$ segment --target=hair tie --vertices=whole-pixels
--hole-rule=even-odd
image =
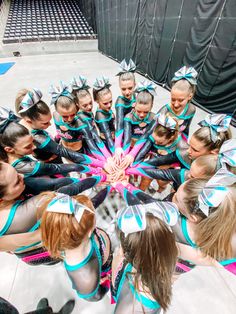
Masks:
[[[26,94],[22,100],[20,104],[20,107],[23,108],[19,110],[19,113],[25,112],[37,104],[41,99],[43,95],[41,91],[39,89],[35,88],[34,88]]]
[[[13,122],[17,122],[21,119],[15,115],[10,109],[0,106],[0,133],[3,133],[8,125]]]
[[[93,85],[94,90],[99,91],[105,88],[108,88],[108,90],[111,86],[110,82],[109,84],[109,79],[107,77],[101,76],[103,77],[97,78],[96,79]]]
[[[178,129],[178,125],[176,121],[170,116],[166,115],[162,113],[163,114],[158,114],[157,116],[157,120],[159,124],[168,129],[176,131]]]
[[[72,90],[76,91],[83,90],[87,90],[91,87],[87,85],[87,80],[84,76],[80,76],[77,78],[73,77],[72,81],[71,82],[71,86]]]
[[[168,226],[172,226],[176,224],[179,216],[179,212],[177,207],[174,203],[170,202],[161,202],[157,201],[159,202],[154,202],[150,204],[141,204],[127,207],[118,211],[117,216],[117,223],[118,227],[125,235],[136,232],[142,231],[146,229],[146,214],[149,213],[160,219],[168,225]]]
[[[218,137],[218,133],[221,132],[226,132],[228,129],[230,125],[231,120],[231,116],[229,116],[225,114],[210,114],[206,116],[206,118],[198,123],[201,127],[205,127],[206,126],[210,128],[212,142],[213,141],[215,144],[219,138]]]
[[[125,59],[123,59],[119,65],[119,73],[115,75],[118,76],[119,76],[125,73],[130,73],[128,72],[134,73],[136,69],[136,66],[132,59],[130,59],[128,64],[127,64]]]
[[[85,210],[86,210],[94,214],[94,213],[91,209],[84,205],[80,203],[68,195],[66,195],[62,193],[57,193],[57,194],[49,204],[48,203],[47,210],[48,212],[52,212],[66,214],[72,215],[73,213],[78,223],[79,223],[82,217]]]
[[[187,80],[191,85],[197,85],[197,80],[196,80],[198,73],[193,67],[190,67],[184,66],[176,72],[175,73],[174,77],[172,78],[172,82],[176,82],[183,79]]]
[[[74,100],[74,96],[71,93],[71,88],[68,86],[62,81],[60,81],[60,83],[58,87],[55,87],[51,85],[50,88],[49,92],[51,95],[52,96],[51,105],[56,104],[56,103],[60,96],[64,96],[70,98],[68,99]]]
[[[230,139],[226,141],[225,141],[222,145],[219,152],[218,159],[222,167],[224,164],[228,164],[229,166],[236,167],[236,139]]]
[[[137,93],[141,93],[139,92],[145,91],[149,93],[153,96],[157,95],[156,94],[156,90],[155,92],[156,87],[153,82],[145,80],[146,81],[139,82],[137,85],[137,87],[135,91]]]
[[[222,203],[229,192],[228,186],[230,186],[236,182],[236,175],[230,172],[225,168],[220,168],[216,173],[207,183],[200,194],[199,195],[198,199],[199,203],[199,207],[203,213],[207,216],[209,215],[210,208],[213,207],[217,207]]]

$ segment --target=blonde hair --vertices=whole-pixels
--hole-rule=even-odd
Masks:
[[[95,220],[95,215],[91,212],[85,210],[79,224],[73,214],[64,214],[46,211],[48,205],[56,195],[54,192],[46,192],[41,194],[46,196],[45,201],[40,205],[39,211],[43,212],[42,216],[41,225],[42,240],[44,245],[48,250],[52,257],[61,257],[61,252],[67,249],[73,249],[79,246],[82,242],[88,233],[93,228]],[[86,196],[82,195],[72,197],[82,204],[86,206],[92,210],[94,210],[93,205],[90,199]]]
[[[190,94],[192,93],[193,95],[193,97],[196,91],[196,85],[193,85],[189,83],[186,79],[182,79],[172,83],[172,89],[177,89],[183,92],[189,93]]]
[[[213,176],[216,173],[218,164],[218,155],[210,154],[209,155],[205,155],[198,157],[191,163],[197,165],[197,167],[201,168],[201,172],[204,172],[204,178],[209,178]]]
[[[208,180],[200,179],[190,179],[184,183],[183,189],[185,193],[184,200],[185,209],[191,214],[195,214],[200,218],[196,226],[195,233],[195,241],[198,247],[200,248],[204,255],[208,255],[215,259],[220,260],[230,258],[232,258],[232,248],[231,244],[232,238],[236,230],[236,185],[228,187],[229,192],[225,198],[218,207],[210,208],[209,217],[205,216],[198,206],[198,197]]]
[[[72,107],[72,105],[73,107],[74,105],[78,112],[79,109],[75,101],[75,99],[72,99],[66,96],[60,96],[56,102],[55,104],[55,108],[58,109],[58,107],[60,107],[66,110],[70,110]]]

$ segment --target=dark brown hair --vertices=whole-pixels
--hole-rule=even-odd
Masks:
[[[79,106],[80,99],[85,98],[83,97],[90,96],[91,98],[91,95],[89,91],[85,89],[82,89],[78,90],[73,90],[72,94],[74,95],[77,103]]]
[[[111,91],[110,88],[104,87],[106,88],[100,89],[102,90],[97,90],[93,89],[93,95],[94,101],[98,102],[103,96],[108,94],[112,92]]]
[[[125,258],[136,270],[132,275],[134,276],[135,287],[138,291],[140,279],[143,285],[142,289],[146,287],[148,293],[151,293],[152,297],[157,301],[164,310],[167,309],[171,299],[172,291],[172,277],[175,267],[178,252],[174,236],[164,222],[150,214],[146,214],[147,225],[146,229],[140,232],[132,233],[126,236],[120,231],[120,236],[121,244]]]
[[[27,111],[20,113],[18,112],[22,109],[21,107],[21,103],[24,97],[30,90],[26,89],[21,89],[18,93],[16,97],[15,103],[15,107],[16,113],[20,115],[23,118],[28,118],[31,120],[38,120],[41,114],[42,115],[48,115],[50,112],[50,110],[48,106],[45,102],[41,100],[35,105],[27,110]]]
[[[42,216],[41,227],[42,237],[43,243],[48,250],[49,250],[52,257],[61,257],[61,252],[67,249],[73,249],[79,246],[89,231],[93,228],[95,220],[95,216],[92,212],[88,211],[84,211],[83,215],[79,223],[78,223],[73,214],[65,214],[50,212],[46,210],[47,206],[56,195],[54,192],[47,192],[41,194],[46,196],[44,201],[39,208],[39,213],[43,212]],[[90,199],[86,196],[82,195],[72,197],[82,204],[94,211],[93,205]]]
[[[169,140],[170,139],[173,137],[175,140],[178,137],[179,131],[178,121],[174,118],[171,118],[176,121],[176,126],[174,130],[163,126],[160,124],[157,125],[153,132],[158,136],[161,137],[165,136],[164,137]]]

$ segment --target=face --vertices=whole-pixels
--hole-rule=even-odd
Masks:
[[[90,95],[87,95],[79,99],[79,107],[81,111],[88,112],[92,112],[93,106],[92,99]]]
[[[9,147],[5,147],[6,152],[15,154],[16,155],[20,157],[22,157],[26,155],[29,155],[33,153],[33,151],[36,147],[33,142],[33,137],[30,135],[26,135],[26,136],[19,138],[15,144],[13,148]]]
[[[200,156],[206,155],[210,153],[211,153],[206,147],[205,148],[203,143],[202,143],[193,136],[192,136],[189,142],[190,147],[189,147],[188,151],[190,159],[194,160],[195,159]]]
[[[187,104],[191,99],[192,97],[192,93],[184,92],[176,88],[172,88],[171,91],[171,109],[177,114],[181,113],[184,109]]]
[[[127,99],[131,99],[134,91],[135,86],[135,82],[131,80],[127,80],[123,81],[121,80],[120,79],[119,84],[121,90],[122,96],[126,97]]]
[[[25,188],[23,177],[21,174],[17,173],[15,169],[10,165],[6,163],[2,163],[2,169],[0,172],[0,178],[1,182],[4,182],[6,187],[4,195],[1,199],[6,201],[10,201],[15,199],[21,195]]]
[[[135,108],[134,107],[135,112],[139,118],[141,120],[145,118],[151,110],[152,108],[152,104],[148,104],[136,103]]]
[[[48,128],[51,124],[50,122],[52,117],[51,113],[50,113],[46,115],[44,115],[40,114],[39,118],[36,120],[31,120],[29,121],[33,129],[38,130],[44,130]]]
[[[59,107],[58,106],[57,111],[61,116],[62,118],[65,123],[71,123],[74,119],[77,113],[77,109],[78,110],[76,106],[74,105],[72,106],[68,109],[63,108]]]
[[[170,144],[171,143],[171,139],[168,139],[164,136],[162,136],[162,137],[158,135],[153,132],[152,135],[155,141],[155,144],[159,146],[166,146]]]
[[[107,93],[107,94],[101,96],[98,101],[99,107],[100,109],[108,112],[111,109],[112,105],[112,95],[111,93]]]

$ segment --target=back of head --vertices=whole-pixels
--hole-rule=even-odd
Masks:
[[[179,127],[178,122],[175,118],[171,117],[171,119],[175,122],[175,126],[170,128],[170,127],[163,125],[166,123],[162,123],[162,124],[159,122],[153,132],[158,136],[160,137],[164,137],[169,140],[169,139],[173,139],[174,140],[178,137],[179,131]],[[167,113],[165,121],[162,121],[168,123],[168,119],[169,115]]]
[[[232,136],[230,129],[224,132],[218,132],[217,135],[217,140],[214,142],[212,139],[210,128],[211,127],[205,126],[203,126],[194,132],[192,136],[204,145],[204,147],[208,149],[209,152],[214,150],[218,151],[221,147],[223,143],[227,140],[228,140],[233,137]]]
[[[41,227],[42,235],[42,239],[45,246],[50,252],[53,257],[60,257],[62,252],[68,249],[73,249],[78,247],[82,242],[86,236],[94,227],[95,217],[93,213],[89,211],[85,210],[83,214],[79,223],[78,222],[73,214],[68,214],[52,212],[47,211],[47,206],[53,199],[56,195],[55,192],[45,192],[40,194],[43,199],[41,205],[39,209],[39,215],[42,215]],[[94,209],[93,205],[90,199],[82,194],[78,196],[73,196],[73,198],[93,211]]]
[[[88,90],[86,89],[81,89],[77,90],[73,90],[72,94],[74,95],[78,104],[80,104],[80,100],[85,97],[87,96],[91,96]]]
[[[150,92],[144,91],[142,91],[136,94],[136,103],[145,104],[143,105],[151,104],[151,105],[153,104],[154,96],[149,93]]]
[[[216,207],[210,207],[208,217],[203,213],[199,206],[199,202],[198,198],[208,180],[202,179],[190,179],[184,183],[183,187],[185,192],[183,201],[186,210],[191,214],[193,214],[199,217],[195,231],[195,241],[197,245],[205,255],[208,255],[215,259],[219,260],[228,258],[232,258],[232,248],[231,244],[232,238],[236,231],[236,185],[228,186],[229,192],[221,203]]]
[[[133,81],[135,84],[135,76],[133,72],[126,72],[119,75],[119,82],[124,81]]]
[[[93,97],[94,101],[98,102],[106,95],[111,94],[111,90],[108,88],[106,87],[100,90],[93,89]]]
[[[32,107],[25,111],[20,113],[19,112],[22,108],[21,103],[24,98],[26,95],[26,94],[30,92],[30,90],[26,89],[21,89],[17,94],[15,101],[15,107],[16,113],[20,115],[23,118],[28,118],[31,120],[35,120],[39,119],[40,115],[48,115],[50,112],[50,110],[48,106],[45,102],[41,100],[36,104]]]
[[[75,107],[78,111],[79,110],[78,105],[77,107],[74,97],[73,99],[66,96],[60,96],[55,103],[55,106],[56,110],[60,108],[64,109],[65,110],[70,110]]]
[[[136,270],[134,274],[135,282],[135,286],[138,287],[141,279],[143,286],[148,288],[154,298],[165,311],[170,303],[171,295],[171,281],[177,257],[177,249],[174,236],[165,223],[151,214],[147,213],[146,218],[147,225],[146,229],[140,232],[131,233],[126,236],[121,232],[120,236],[122,248],[127,262],[131,263]]]
[[[216,173],[218,166],[218,155],[210,154],[208,155],[204,155],[197,158],[193,161],[192,165],[195,164],[199,170],[200,173],[204,173],[204,178],[206,178],[206,179],[211,177]]]
[[[183,79],[172,83],[172,87],[173,91],[175,89],[181,90],[180,91],[188,94],[192,94],[192,97],[195,93],[196,89],[196,85],[194,85],[190,84],[187,80]]]

